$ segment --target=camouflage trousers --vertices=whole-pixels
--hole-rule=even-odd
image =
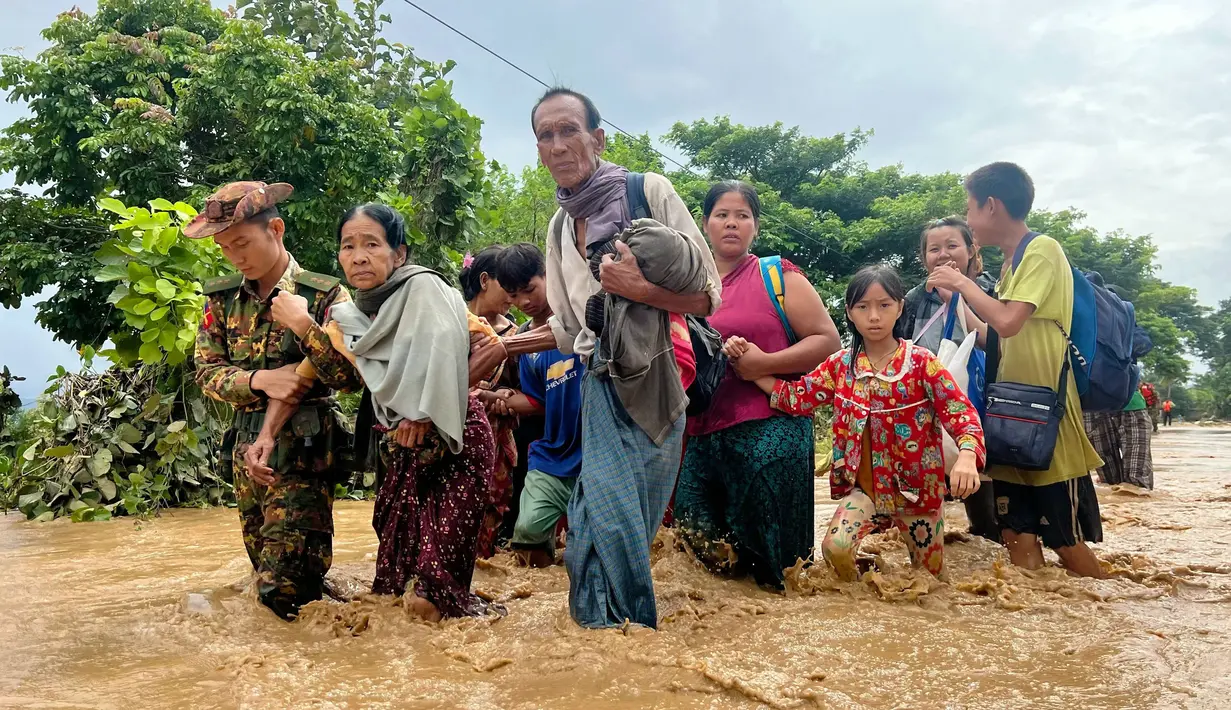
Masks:
[[[303,453],[289,458],[289,465],[276,474],[277,481],[269,487],[255,483],[248,474],[243,455],[249,447],[248,435],[241,433],[234,450],[234,484],[245,547],[257,577],[257,590],[260,601],[285,620],[294,618],[303,604],[322,598],[325,576],[332,564],[333,492],[332,478],[324,470],[327,460],[305,460]]]

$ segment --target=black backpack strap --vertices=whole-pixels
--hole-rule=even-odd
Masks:
[[[645,192],[645,173],[630,172],[626,175],[626,192],[631,220],[653,218]]]

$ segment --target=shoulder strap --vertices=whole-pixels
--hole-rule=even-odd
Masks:
[[[1028,246],[1036,237],[1040,236],[1039,233],[1031,231],[1026,234],[1022,239],[1014,253],[1012,261],[1012,266],[1015,272],[1024,257],[1025,252]]]
[[[952,339],[955,326],[962,297],[960,293],[954,293],[950,298],[949,302],[946,309],[946,319],[943,330],[942,337],[943,341]]]
[[[325,293],[337,286],[340,282],[339,278],[334,276],[308,271],[301,271],[295,278],[296,283],[300,285],[306,286],[318,292]]]
[[[645,173],[629,172],[626,177],[626,191],[631,220],[652,218],[652,213],[645,192]]]
[[[203,285],[202,292],[206,295],[232,289],[238,288],[243,282],[243,275],[238,273],[217,277],[207,280]]]
[[[759,258],[760,270],[766,290],[783,326],[790,343],[796,343],[797,339],[785,311],[785,290],[784,275],[780,255],[772,255]]]

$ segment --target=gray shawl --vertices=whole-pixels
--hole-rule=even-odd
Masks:
[[[627,196],[626,177],[629,171],[623,167],[603,160],[592,175],[575,190],[557,188],[557,202],[574,220],[586,220],[586,246],[591,245],[608,239],[627,227],[630,221],[630,212]]]
[[[411,266],[400,288],[386,295],[374,318],[370,318],[353,302],[336,303],[330,310],[330,317],[338,323],[348,350],[356,356],[356,366],[370,392],[377,421],[385,427],[394,427],[403,419],[417,420],[430,419],[454,454],[461,452],[465,417],[468,404],[468,366],[469,340],[466,308],[460,294],[435,273],[424,267]]]
[[[659,446],[670,433],[673,424],[685,411],[688,401],[680,379],[670,335],[669,313],[651,306],[608,294],[605,305],[606,327],[600,345],[617,396],[632,420]],[[686,236],[652,219],[639,219],[617,237],[629,246],[648,281],[675,293],[699,293],[705,290],[709,277],[702,254]]]

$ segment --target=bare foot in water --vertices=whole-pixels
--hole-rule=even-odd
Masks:
[[[442,615],[436,606],[429,601],[419,596],[411,596],[408,601],[409,609],[411,613],[429,622],[438,622],[442,620]]]

